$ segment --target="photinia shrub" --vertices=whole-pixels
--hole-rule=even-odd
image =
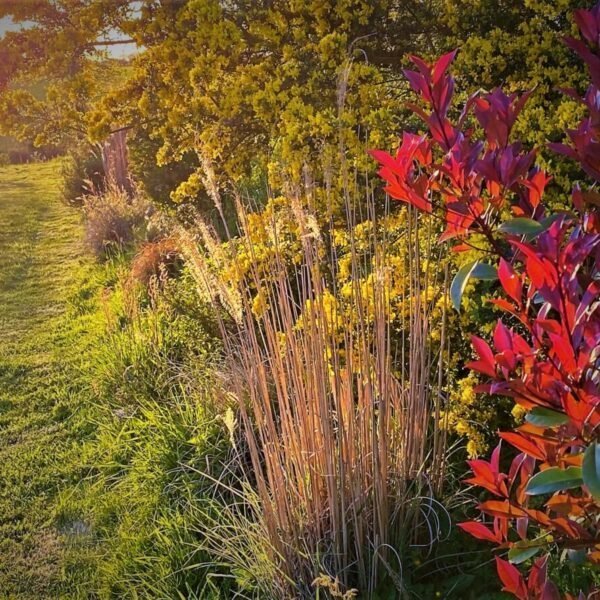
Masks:
[[[490,344],[476,335],[471,338],[477,358],[466,365],[486,378],[477,391],[508,396],[525,410],[524,424],[499,436],[517,452],[505,473],[499,443],[489,460],[468,461],[473,475],[467,482],[488,491],[492,497],[478,505],[482,519],[459,524],[462,529],[478,539],[494,544],[506,558],[496,556],[497,572],[505,590],[521,600],[575,598],[547,578],[548,559],[553,553],[580,563],[600,564],[600,213],[600,194],[595,187],[600,178],[600,3],[592,9],[574,12],[583,39],[566,39],[566,43],[586,62],[592,82],[582,99],[573,89],[564,92],[583,101],[588,113],[576,130],[567,131],[568,143],[552,144],[553,149],[576,160],[592,182],[573,188],[570,210],[550,215],[543,204],[543,194],[550,177],[535,166],[535,153],[511,138],[511,130],[529,95],[507,95],[500,90],[469,98],[461,112],[453,108],[454,79],[446,73],[456,52],[443,56],[433,65],[412,56],[416,70],[404,72],[421,102],[413,107],[427,125],[425,135],[405,133],[395,155],[373,150],[389,196],[443,219],[445,228],[439,241],[455,240],[453,251],[475,250],[480,258],[460,268],[449,290],[456,310],[460,310],[461,295],[469,278],[499,279],[501,295],[491,301],[507,315],[496,324]],[[595,597],[599,588],[579,592],[579,599]],[[474,118],[479,127],[465,125]]]

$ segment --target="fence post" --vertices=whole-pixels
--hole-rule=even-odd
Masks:
[[[126,141],[127,137],[126,130],[121,130],[113,133],[108,137],[103,146],[102,151],[102,160],[105,174],[107,179],[125,191],[130,195],[133,193],[133,187],[129,172],[128,154]]]

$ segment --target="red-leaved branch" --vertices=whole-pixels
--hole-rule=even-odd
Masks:
[[[469,98],[461,112],[453,107],[454,79],[447,72],[456,52],[443,56],[433,65],[412,56],[416,70],[404,72],[420,103],[411,106],[427,126],[424,135],[405,133],[395,156],[379,150],[373,152],[389,196],[444,219],[445,227],[439,241],[457,239],[454,250],[481,249],[481,257],[459,271],[450,291],[457,310],[466,279],[483,274],[499,279],[502,295],[491,300],[508,315],[496,324],[491,343],[473,335],[472,342],[477,358],[467,365],[485,378],[478,392],[508,396],[527,411],[524,424],[499,436],[516,451],[507,473],[501,469],[500,443],[489,460],[470,460],[472,476],[467,482],[489,491],[490,499],[479,504],[480,520],[461,523],[460,528],[479,539],[494,544],[507,558],[496,557],[498,575],[505,590],[521,600],[575,598],[565,590],[560,591],[547,577],[548,557],[556,551],[578,563],[600,564],[600,213],[600,193],[595,190],[600,177],[600,3],[592,9],[574,12],[582,38],[565,40],[587,65],[592,83],[581,99],[573,89],[564,91],[585,104],[587,114],[576,129],[567,131],[567,144],[551,144],[552,149],[578,162],[591,181],[573,188],[570,210],[550,215],[543,204],[543,192],[551,177],[535,166],[535,151],[528,151],[510,136],[513,126],[529,95],[507,95],[498,89],[486,95]],[[484,134],[464,125],[473,115]],[[598,589],[578,591],[580,600],[600,593]]]

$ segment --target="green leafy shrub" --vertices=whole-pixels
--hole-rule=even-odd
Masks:
[[[82,206],[84,197],[91,194],[100,194],[106,189],[105,177],[101,155],[99,150],[93,150],[87,146],[80,146],[69,153],[62,167],[62,177],[63,183],[62,196],[67,203],[74,206]]]
[[[168,210],[178,206],[171,200],[171,192],[188,179],[198,166],[198,159],[191,153],[186,153],[176,161],[159,165],[157,155],[163,143],[158,139],[151,138],[145,130],[137,130],[130,135],[128,142],[130,165],[133,176],[152,200],[158,205]]]

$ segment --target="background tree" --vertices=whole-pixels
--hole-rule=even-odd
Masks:
[[[21,25],[20,30],[6,32],[0,42],[0,128],[4,133],[14,135],[20,139],[34,140],[37,145],[69,143],[87,137],[87,118],[91,106],[107,89],[111,83],[118,83],[123,74],[121,64],[107,60],[106,48],[128,42],[122,36],[116,37],[131,17],[134,3],[129,0],[101,0],[90,2],[71,0],[21,2],[13,0],[1,0],[0,5],[0,18],[9,16],[16,25]],[[43,98],[30,89],[32,82],[43,83]]]
[[[270,174],[272,185],[284,185],[277,173],[293,185],[308,180],[335,185],[333,164],[339,159],[339,148],[352,167],[365,168],[364,147],[391,147],[399,130],[411,125],[410,114],[401,108],[407,94],[400,72],[409,51],[432,56],[453,47],[461,47],[457,65],[463,89],[491,88],[502,83],[510,90],[536,89],[519,125],[530,143],[558,136],[560,130],[578,117],[576,104],[555,91],[558,84],[581,87],[580,76],[558,38],[571,30],[570,12],[584,3],[580,0],[485,2],[475,0],[411,2],[348,0],[239,1],[223,3],[216,0],[67,0],[26,2],[0,0],[0,14],[27,25],[21,31],[7,33],[0,42],[0,126],[2,130],[41,143],[72,138],[102,139],[115,127],[135,127],[135,139],[145,141],[134,157],[152,189],[152,168],[184,162],[183,168],[170,169],[171,189],[154,188],[154,196],[179,200],[214,193],[232,179],[238,182],[259,166]],[[140,50],[127,70],[106,60],[108,47],[133,41]],[[39,100],[18,84],[28,77],[48,80],[46,98]],[[559,180],[571,174],[566,167],[557,175]]]
[[[572,17],[574,9],[589,7],[590,2],[583,0],[528,0],[517,2],[503,2],[472,0],[445,0],[442,19],[448,33],[446,46],[460,48],[456,63],[456,70],[460,87],[470,93],[482,88],[489,91],[501,85],[507,93],[533,91],[516,125],[515,132],[524,143],[539,146],[541,153],[541,163],[546,167],[552,165],[554,184],[559,183],[561,191],[569,191],[569,181],[578,176],[572,164],[557,158],[546,150],[546,142],[560,140],[564,130],[575,126],[583,114],[581,103],[561,93],[561,89],[572,87],[581,92],[586,88],[587,82],[573,55],[561,39],[578,31]]]

